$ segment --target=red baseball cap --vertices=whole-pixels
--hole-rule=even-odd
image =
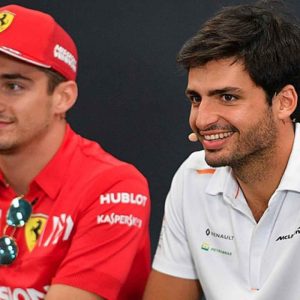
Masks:
[[[55,20],[49,15],[40,11],[30,9],[16,5],[9,5],[0,8],[0,51],[16,58],[32,64],[46,68],[50,68],[55,70],[69,80],[75,80],[77,72],[77,66],[78,56],[76,46],[73,40]]]

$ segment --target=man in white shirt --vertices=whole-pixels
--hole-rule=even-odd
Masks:
[[[159,244],[153,263],[153,267],[144,296],[145,300],[173,299],[192,300],[205,295],[207,300],[262,300],[277,299],[300,300],[300,260],[298,256],[300,247],[300,181],[297,176],[300,172],[300,125],[294,122],[299,113],[298,96],[300,89],[300,29],[295,22],[280,15],[273,6],[273,1],[264,1],[253,5],[242,5],[225,8],[203,25],[199,32],[184,45],[178,56],[178,62],[188,70],[188,81],[186,94],[191,103],[190,123],[193,133],[190,140],[200,141],[204,150],[193,154],[184,162],[175,175],[166,202],[164,219]]]

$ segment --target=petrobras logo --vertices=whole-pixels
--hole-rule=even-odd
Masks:
[[[121,215],[113,213],[109,214],[97,215],[97,223],[100,224],[106,223],[112,225],[118,224],[122,225],[126,225],[129,227],[136,227],[141,228],[142,226],[142,221],[141,219],[137,217],[132,215],[133,214],[127,215]]]
[[[35,300],[44,299],[49,288],[49,286],[45,286],[43,292],[37,290],[33,288],[13,288],[2,286],[0,286],[0,300],[15,300],[19,299],[30,300]]]
[[[101,205],[106,204],[120,204],[118,203],[131,204],[136,205],[145,206],[147,201],[147,197],[145,195],[139,194],[129,193],[123,192],[120,192],[116,193],[110,193],[104,194],[99,196],[100,203]]]
[[[211,248],[210,247],[209,244],[205,242],[203,244],[202,242],[201,249],[207,251]]]
[[[77,62],[74,56],[67,50],[63,47],[57,44],[54,48],[53,53],[55,58],[56,58],[67,64],[69,66],[70,66],[73,71],[76,72],[77,66]]]
[[[233,252],[229,251],[223,249],[212,247],[209,243],[205,242],[204,241],[201,245],[201,250],[204,250],[206,252],[212,252],[225,255],[230,256],[233,254],[231,253]]]

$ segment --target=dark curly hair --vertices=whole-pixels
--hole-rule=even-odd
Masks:
[[[300,95],[300,29],[298,24],[296,18],[289,14],[282,12],[287,11],[282,1],[272,1],[260,1],[253,4],[241,5],[226,7],[222,9],[211,19],[207,21],[193,37],[184,44],[177,57],[177,62],[188,70],[190,68],[203,65],[212,60],[228,58],[234,58],[244,64],[246,70],[256,85],[262,87],[265,91],[268,103],[272,105],[272,99],[274,94],[279,92],[285,85],[289,84],[293,85],[298,95]],[[300,114],[298,107],[291,117],[295,119],[299,120]]]

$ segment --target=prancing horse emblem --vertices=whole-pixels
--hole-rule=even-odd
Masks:
[[[14,14],[8,11],[3,11],[1,12],[0,13],[0,32],[1,32],[7,29],[11,24],[14,18]]]
[[[37,242],[45,227],[47,220],[47,216],[42,214],[34,214],[36,215],[32,215],[28,221],[25,226],[25,237],[28,250],[31,251],[33,250]]]

